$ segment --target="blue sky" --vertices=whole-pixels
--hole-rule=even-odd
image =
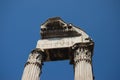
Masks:
[[[95,43],[93,61],[93,69],[95,77],[95,80],[120,80],[120,64],[119,60],[120,52],[120,35],[119,37],[120,31],[119,33],[120,27],[120,1],[118,0],[0,0],[0,53],[0,80],[20,80],[21,78],[25,63],[31,50],[35,48],[37,42],[40,38],[40,25],[47,19],[51,17],[58,16],[59,16],[65,21],[68,23],[72,23],[75,25],[80,27],[86,31],[91,37],[94,41]],[[50,62],[44,63],[42,70],[41,80],[74,80],[73,66],[69,65],[69,61],[58,61],[56,62]]]

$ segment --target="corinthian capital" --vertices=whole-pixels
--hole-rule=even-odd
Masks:
[[[91,49],[86,45],[84,45],[78,44],[80,45],[76,45],[76,47],[74,49],[74,63],[76,64],[80,61],[85,61],[89,63],[91,63],[92,55]]]

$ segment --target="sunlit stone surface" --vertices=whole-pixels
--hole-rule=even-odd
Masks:
[[[65,22],[59,17],[53,17],[55,18],[50,18],[41,25],[41,31],[40,29],[41,38],[42,39],[38,40],[36,47],[37,48],[33,50],[29,56],[28,60],[25,66],[23,73],[22,80],[39,80],[40,78],[41,71],[43,62],[49,61],[66,60],[70,59],[70,64],[72,64],[74,68],[75,78],[75,80],[93,80],[93,74],[92,63],[92,59],[93,53],[94,43],[90,37],[84,31],[78,27],[74,26],[73,24],[69,24]]]

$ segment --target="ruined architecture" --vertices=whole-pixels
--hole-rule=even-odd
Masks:
[[[70,64],[72,64],[74,68],[74,80],[93,80],[93,76],[92,61],[93,52],[94,44],[93,40],[80,28],[73,25],[74,24],[69,24],[65,22],[59,17],[53,17],[55,18],[50,18],[41,25],[41,31],[40,29],[41,38],[42,39],[38,40],[36,48],[32,51],[31,52],[25,65],[25,67],[23,73],[22,80],[40,80],[40,77],[43,63],[49,61],[66,60],[70,60]]]

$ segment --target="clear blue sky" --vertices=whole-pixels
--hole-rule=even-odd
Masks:
[[[25,63],[31,50],[35,48],[37,42],[40,38],[40,34],[39,33],[40,29],[40,25],[47,19],[51,17],[58,16],[59,16],[64,20],[69,23],[73,23],[75,25],[80,27],[86,31],[91,37],[95,42],[94,54],[93,59],[93,65],[94,69],[95,80],[120,80],[120,58],[120,35],[120,1],[118,0],[0,0],[0,80],[20,80],[21,78]],[[72,65],[69,65],[69,61],[60,61],[56,62],[44,63],[42,70],[41,80],[73,80],[74,78],[73,68]]]

